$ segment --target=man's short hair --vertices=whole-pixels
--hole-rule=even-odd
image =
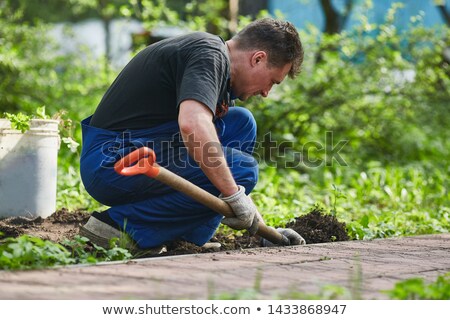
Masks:
[[[298,33],[293,24],[287,21],[278,20],[270,18],[263,19],[255,20],[233,37],[233,40],[237,42],[237,47],[241,50],[247,51],[252,50],[260,50],[265,51],[268,55],[268,61],[271,66],[277,67],[281,67],[289,63],[293,63],[288,76],[293,79],[300,71],[303,60],[304,53],[301,41]]]

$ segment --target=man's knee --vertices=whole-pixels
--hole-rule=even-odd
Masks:
[[[244,186],[246,190],[246,193],[249,194],[255,187],[257,183],[258,179],[258,169],[257,167],[249,170],[244,170],[246,171],[242,179],[236,179],[237,183],[238,184]]]
[[[222,134],[219,135],[224,146],[242,150],[248,153],[252,153],[255,145],[257,129],[256,122],[251,112],[244,108],[240,107],[233,107],[229,112],[225,118],[223,118],[223,129]]]
[[[256,132],[256,121],[253,115],[248,109],[241,107],[234,107],[229,110],[229,115],[232,119],[233,123],[239,123],[239,127],[244,128],[247,130]]]
[[[245,187],[248,194],[256,186],[258,179],[259,169],[257,161],[249,154],[240,151],[232,148],[230,152],[232,157],[230,160],[230,154],[228,154],[228,162],[234,178],[237,184],[241,185]]]

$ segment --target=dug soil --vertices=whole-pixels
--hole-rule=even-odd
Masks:
[[[31,219],[20,217],[4,218],[0,219],[0,240],[9,237],[18,237],[25,234],[38,237],[42,239],[60,243],[65,239],[72,240],[78,233],[80,227],[89,219],[90,213],[83,211],[70,211],[63,209],[56,212],[46,219],[41,218]],[[298,217],[286,226],[298,232],[305,239],[307,244],[349,240],[347,233],[345,224],[339,221],[333,216],[326,214],[316,208],[308,214]],[[222,251],[237,250],[258,247],[259,241],[247,234],[240,235],[219,230],[210,242],[219,242],[221,245],[220,249],[214,248],[205,249],[197,246],[190,243],[181,241],[173,243],[167,245],[167,252],[161,255],[176,255],[183,254],[202,253],[220,250]]]

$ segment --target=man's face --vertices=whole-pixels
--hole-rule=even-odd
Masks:
[[[253,96],[261,95],[263,97],[267,97],[274,84],[281,84],[291,68],[292,64],[288,64],[282,67],[273,67],[268,64],[267,56],[263,51],[260,55],[257,51],[248,65],[248,70],[241,70],[240,75],[237,79],[233,79],[233,85],[232,89],[235,96],[237,96],[240,100],[244,101]]]

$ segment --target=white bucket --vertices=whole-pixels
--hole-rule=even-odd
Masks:
[[[33,119],[30,123],[30,129],[24,133],[10,129],[10,121],[6,119],[0,119],[0,217],[22,216],[32,218],[39,217],[46,218],[56,210],[57,156],[60,145],[60,140],[57,120],[49,120]]]

